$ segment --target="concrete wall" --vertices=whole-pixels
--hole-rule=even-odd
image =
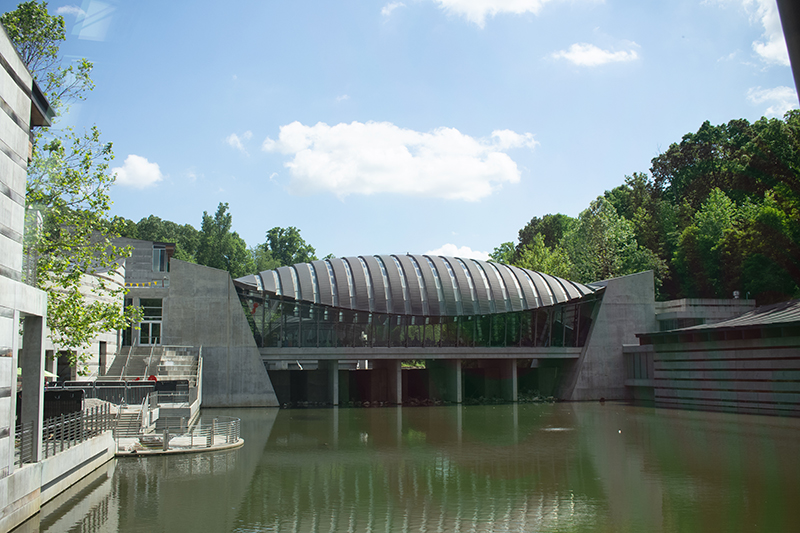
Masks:
[[[170,272],[153,271],[153,242],[127,238],[119,238],[115,240],[115,244],[119,246],[128,246],[132,247],[132,255],[126,259],[125,269],[126,271],[125,281],[127,285],[146,284],[157,282],[159,286],[169,286]]]
[[[57,455],[23,467],[10,476],[0,479],[0,531],[8,531],[37,513],[43,504],[59,495],[63,491],[114,457],[115,443],[111,430],[104,434],[79,444]]]
[[[626,399],[629,393],[625,386],[625,367],[623,355],[623,344],[639,344],[635,333],[652,332],[656,329],[654,291],[654,279],[652,271],[606,280],[606,289],[592,326],[589,338],[582,351],[580,358],[567,368],[567,373],[558,393],[559,398],[569,400]]]
[[[262,361],[236,291],[228,273],[224,271],[173,259],[171,263],[171,283],[168,296],[164,301],[163,344],[202,346],[203,366],[203,407],[249,407],[278,406],[278,402],[269,377]]]
[[[0,531],[6,531],[29,516],[28,512],[36,506],[30,501],[28,489],[31,479],[25,468],[15,471],[14,450],[17,386],[17,366],[22,367],[25,401],[21,421],[32,424],[34,434],[41,438],[41,416],[43,405],[44,322],[46,315],[46,294],[22,283],[23,253],[23,238],[25,222],[25,197],[31,121],[31,96],[32,78],[4,31],[0,25],[0,55],[5,68],[0,69],[0,358],[2,362],[0,366]],[[24,319],[25,345],[20,344],[19,331],[20,319]],[[38,493],[38,486],[31,490]]]
[[[0,275],[20,282],[23,257],[23,241],[25,210],[25,199],[31,108],[31,102],[29,94],[32,83],[32,78],[13,47],[4,30],[0,29],[0,56],[10,67],[14,75],[4,68],[0,69],[0,119]]]

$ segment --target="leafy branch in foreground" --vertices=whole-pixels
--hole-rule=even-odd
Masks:
[[[108,218],[111,202],[108,191],[115,180],[108,167],[113,157],[112,144],[102,142],[98,128],[94,126],[81,135],[70,129],[42,128],[33,139],[25,202],[37,221],[35,230],[27,232],[25,243],[26,258],[36,266],[26,272],[28,282],[48,293],[48,325],[51,339],[57,350],[69,351],[72,364],[83,363],[90,355],[81,353],[100,333],[122,329],[138,318],[133,308],[126,310],[123,306],[125,287],[119,271],[122,259],[131,252],[112,243],[119,234],[117,224]],[[71,101],[83,99],[95,86],[91,78],[92,63],[83,58],[65,66],[59,53],[60,43],[66,39],[64,17],[49,15],[46,2],[27,1],[22,3],[13,11],[0,15],[0,21],[53,109],[63,114]]]

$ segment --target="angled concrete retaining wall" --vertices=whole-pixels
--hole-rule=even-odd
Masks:
[[[225,271],[172,259],[170,263],[170,282],[169,295],[164,301],[163,344],[202,346],[203,366],[203,407],[254,407],[279,406],[271,381],[263,364],[241,304],[229,274]]]

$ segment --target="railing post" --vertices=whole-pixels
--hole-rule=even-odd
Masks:
[[[20,427],[19,436],[20,445],[19,446],[19,461],[18,466],[21,467],[23,463],[25,436],[25,423],[22,423]]]
[[[163,451],[167,451],[169,448],[169,428],[165,426],[163,434]]]

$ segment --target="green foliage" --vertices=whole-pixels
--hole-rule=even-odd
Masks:
[[[537,217],[533,217],[529,223],[519,231],[517,250],[521,250],[526,246],[532,244],[536,234],[541,234],[544,239],[544,244],[549,248],[553,248],[559,244],[564,236],[570,228],[574,221],[572,217],[558,213],[545,215],[541,218]]]
[[[559,214],[533,218],[521,231],[515,257],[516,265],[552,273],[569,273],[562,276],[584,282],[651,269],[655,272],[657,295],[661,298],[692,297],[731,298],[733,291],[756,298],[760,305],[800,297],[800,110],[789,111],[782,120],[763,118],[752,124],[745,120],[734,120],[716,127],[705,121],[697,132],[688,134],[652,161],[651,177],[641,172],[625,177],[625,182],[594,202],[575,221]]]
[[[268,270],[272,270],[282,266],[278,261],[273,258],[271,252],[262,245],[251,248],[250,250],[255,266],[254,272],[262,272]]]
[[[317,260],[315,253],[315,249],[304,241],[300,235],[300,231],[295,227],[282,228],[280,227],[275,227],[267,231],[266,236],[266,242],[262,245],[265,251],[271,253],[271,259],[277,261],[280,266],[285,266]]]
[[[90,356],[83,351],[99,333],[125,328],[136,318],[134,309],[125,310],[122,303],[125,290],[116,269],[129,251],[112,245],[121,225],[108,218],[110,206],[109,189],[115,178],[108,171],[113,156],[112,145],[102,141],[98,127],[94,127],[81,135],[70,129],[40,129],[34,138],[28,172],[26,199],[31,221],[41,215],[40,223],[25,236],[25,256],[36,265],[26,272],[28,282],[47,292],[49,335],[57,349],[69,351],[73,364],[79,364]],[[50,15],[44,2],[26,2],[0,18],[17,50],[55,110],[61,109],[73,99],[79,99],[94,86],[90,76],[92,65],[84,59],[66,67],[60,66],[59,45],[66,38],[63,17]]]
[[[59,54],[60,42],[66,39],[64,18],[59,16],[53,17],[47,12],[47,2],[30,1],[19,4],[16,10],[0,15],[0,21],[4,26],[10,39],[17,49],[23,61],[31,72],[37,72],[49,70],[56,67],[60,63]]]
[[[92,63],[82,58],[65,67],[59,54],[60,43],[66,39],[65,24],[63,17],[49,15],[46,2],[29,1],[20,4],[16,10],[0,15],[0,20],[21,57],[53,108],[57,111],[72,100],[83,99],[86,92],[90,91],[95,87],[91,77]]]
[[[231,231],[232,223],[232,215],[228,211],[228,203],[220,203],[213,218],[205,211],[203,215],[196,254],[197,263],[203,265],[228,271],[234,279],[255,272],[255,264],[244,240],[235,232]]]
[[[118,226],[107,218],[111,203],[108,193],[114,178],[107,169],[113,157],[111,143],[102,143],[97,127],[82,136],[67,132],[65,137],[54,137],[36,150],[28,169],[26,204],[42,214],[42,224],[38,231],[30,232],[26,240],[26,255],[36,259],[35,279],[27,280],[48,293],[48,323],[51,339],[58,348],[72,353],[73,364],[78,364],[90,356],[82,352],[99,333],[126,328],[134,317],[132,309],[127,311],[122,306],[125,291],[116,272],[120,262],[130,251],[114,246],[112,239],[118,235]]]
[[[521,251],[518,258],[514,264],[519,267],[549,274],[567,279],[572,278],[574,266],[569,256],[564,248],[558,244],[552,249],[545,244],[544,235],[539,233],[534,235],[532,243],[525,246]]]
[[[513,263],[516,251],[514,244],[511,242],[506,242],[495,248],[493,252],[489,255],[491,261],[504,264],[511,264]]]
[[[603,197],[598,197],[590,206],[579,215],[578,219],[564,238],[564,244],[574,264],[574,273],[576,281],[587,282],[606,279],[623,275],[634,260],[635,252],[639,249],[635,239],[632,222],[618,215],[613,205]]]
[[[171,221],[163,220],[153,214],[140,220],[136,225],[135,236],[129,235],[123,235],[133,238],[157,242],[174,243],[175,249],[174,259],[196,263],[196,255],[200,237],[200,232],[189,224],[180,225]]]

